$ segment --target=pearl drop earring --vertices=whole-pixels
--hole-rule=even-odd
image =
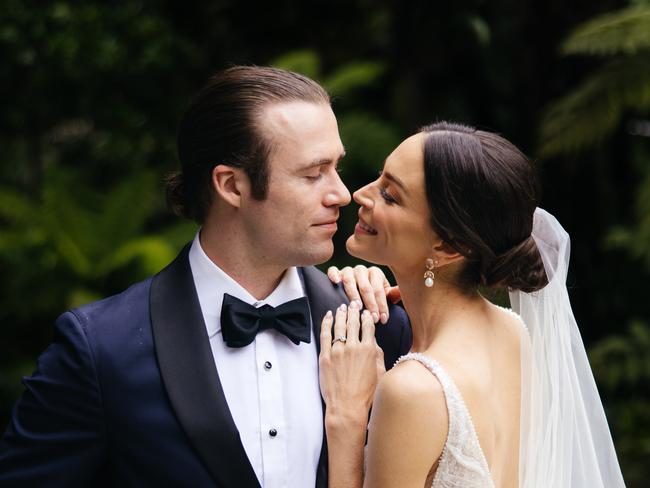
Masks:
[[[424,274],[424,282],[425,286],[430,288],[433,287],[435,280],[434,268],[438,261],[434,262],[431,258],[426,258],[425,264],[426,270]]]

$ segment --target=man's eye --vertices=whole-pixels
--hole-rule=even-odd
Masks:
[[[385,188],[381,187],[380,187],[379,191],[381,196],[387,203],[391,204],[396,203],[396,200],[389,194]]]
[[[319,180],[322,176],[322,173],[319,172],[318,174],[314,175],[306,175],[306,178],[311,181],[315,181]]]

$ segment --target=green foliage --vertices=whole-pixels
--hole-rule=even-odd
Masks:
[[[595,146],[601,142],[617,128],[626,112],[644,113],[650,111],[650,7],[640,6],[601,16],[587,22],[575,30],[564,43],[562,50],[564,54],[606,55],[611,58],[591,76],[565,96],[550,104],[543,116],[541,126],[540,156],[545,157],[574,152]]]
[[[393,149],[401,142],[399,134],[395,126],[377,117],[365,112],[354,112],[350,111],[339,116],[339,129],[346,148],[347,157],[343,164],[344,176],[353,172],[363,175],[361,181],[376,177],[378,172],[383,166],[383,162]]]
[[[636,320],[630,323],[626,335],[613,335],[592,346],[589,352],[590,363],[600,385],[611,390],[639,387],[639,391],[643,390],[642,385],[650,386],[650,356],[648,352],[650,348],[650,326],[642,321]],[[646,387],[645,392],[650,391]]]
[[[595,146],[600,143],[620,125],[624,113],[628,110],[633,110],[638,113],[650,111],[650,52],[644,52],[636,56],[615,59],[609,62],[570,93],[550,105],[543,116],[541,131],[541,156],[548,157],[564,153],[574,152]]]
[[[650,9],[646,6],[634,6],[615,12],[606,14],[586,22],[573,31],[563,44],[561,49],[564,54],[603,55],[608,56],[618,54],[632,55],[650,48]]]
[[[150,172],[136,172],[105,194],[88,189],[83,179],[67,171],[51,169],[46,175],[42,200],[33,199],[8,188],[0,188],[0,217],[5,223],[5,228],[0,236],[0,257],[18,256],[25,253],[33,259],[34,254],[42,265],[71,277],[74,283],[68,295],[68,306],[79,303],[82,299],[98,297],[99,287],[110,274],[130,266],[132,279],[140,279],[158,271],[174,257],[178,249],[178,242],[172,242],[159,234],[146,234],[147,221],[152,215],[160,198],[156,198],[157,178]],[[191,238],[192,226],[183,226],[186,239]],[[18,261],[12,264],[18,267],[27,265]]]
[[[644,464],[650,455],[650,392],[650,334],[650,326],[643,321],[635,320],[630,323],[625,335],[613,335],[600,341],[589,349],[589,358],[596,378],[603,392],[612,400],[607,402],[608,418],[611,428],[617,440],[618,459],[628,480],[643,479],[645,470]]]
[[[335,97],[342,97],[350,94],[357,89],[366,87],[377,81],[380,76],[385,70],[385,66],[383,63],[374,61],[355,61],[342,66],[329,75],[323,82],[326,89]]]
[[[306,49],[289,52],[276,58],[270,62],[270,65],[275,67],[300,73],[313,79],[318,79],[321,71],[321,64],[317,53],[312,50]]]
[[[645,266],[645,268],[650,270],[650,165],[648,165],[645,176],[639,183],[635,204],[634,215],[634,225],[630,226],[617,225],[610,229],[606,239],[606,245],[611,248],[620,248],[626,250],[631,256],[635,260],[641,261]]]
[[[277,58],[270,63],[273,66],[301,73],[320,82],[334,98],[349,96],[356,90],[368,87],[377,82],[379,78],[385,71],[385,64],[377,61],[358,60],[347,63],[339,67],[327,76],[322,76],[321,69],[321,64],[318,54],[312,50],[305,49],[290,52]]]

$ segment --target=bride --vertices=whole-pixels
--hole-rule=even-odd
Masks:
[[[384,375],[382,356],[374,341],[372,317],[353,304],[326,315],[322,323],[320,369],[322,391],[327,407],[325,421],[328,446],[330,487],[464,487],[587,488],[624,486],[603,409],[571,309],[565,284],[569,254],[569,237],[552,215],[536,207],[536,181],[533,166],[517,148],[498,135],[457,124],[437,123],[408,138],[388,157],[380,177],[353,194],[360,207],[358,223],[346,246],[352,255],[390,268],[395,277],[414,332],[412,350]],[[479,286],[508,289],[513,311],[491,304],[477,291]],[[371,404],[366,447],[366,425]]]

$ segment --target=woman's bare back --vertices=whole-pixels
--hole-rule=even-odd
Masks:
[[[428,357],[435,358],[451,378],[460,392],[468,410],[495,486],[505,488],[516,487],[518,482],[519,424],[520,400],[520,351],[522,336],[525,332],[520,318],[510,311],[486,302],[480,313],[463,317],[449,334],[442,334],[425,353]]]

